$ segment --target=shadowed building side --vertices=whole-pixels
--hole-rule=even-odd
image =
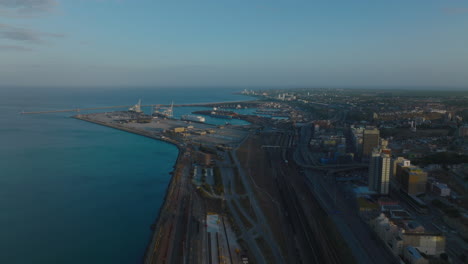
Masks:
[[[370,158],[372,154],[373,149],[377,147],[379,144],[380,133],[378,129],[376,128],[366,128],[363,132],[362,152],[361,156],[364,161],[368,161]]]
[[[383,195],[388,195],[389,191],[390,176],[391,170],[391,150],[387,148],[388,141],[382,139],[381,145],[373,150],[369,163],[369,189]]]

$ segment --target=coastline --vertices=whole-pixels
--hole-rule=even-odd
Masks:
[[[168,198],[169,194],[175,191],[176,183],[175,171],[180,167],[181,162],[180,162],[184,152],[180,145],[176,142],[166,137],[166,138],[159,137],[152,135],[143,133],[142,131],[134,130],[127,128],[102,122],[81,117],[80,115],[72,116],[72,118],[79,120],[96,124],[126,132],[146,137],[164,142],[173,145],[177,148],[178,152],[177,157],[175,161],[173,166],[173,170],[169,172],[171,175],[169,183],[167,186],[163,200],[155,219],[150,226],[151,234],[143,255],[141,256],[142,263],[149,263],[152,261],[147,259],[151,257],[148,253],[151,248],[153,248],[157,240],[158,235],[161,231],[161,217],[160,217],[165,210],[168,206]]]
[[[175,141],[168,138],[164,138],[152,135],[149,133],[143,133],[142,131],[125,127],[110,124],[103,122],[98,121],[85,118],[79,115],[74,115],[76,116],[72,116],[72,118],[92,123],[112,128],[130,133],[135,134],[146,137],[164,142],[169,143],[177,147],[180,153],[180,145]]]
[[[158,129],[173,130],[178,127],[188,125],[185,123],[181,124],[178,120],[159,121],[145,127],[142,123],[114,122],[120,118],[102,113],[96,114],[81,114],[72,116],[72,118],[134,134],[172,144],[178,149],[177,157],[172,168],[170,179],[165,191],[163,200],[154,219],[150,225],[151,233],[144,252],[141,256],[141,263],[161,263],[185,261],[192,248],[187,246],[191,242],[196,247],[204,247],[193,240],[195,235],[189,235],[197,222],[192,223],[192,214],[195,214],[199,226],[206,216],[205,205],[197,196],[196,190],[192,183],[190,171],[197,150],[191,144],[187,144],[185,135],[181,137],[174,134],[161,133],[153,132]],[[196,131],[191,134],[197,145],[207,144],[213,146],[219,144],[223,145],[238,144],[241,139],[249,133],[243,128],[234,128],[202,123],[198,125],[193,123],[189,126]],[[251,124],[257,123],[261,124],[270,122],[265,117],[251,117],[247,115],[240,115]],[[210,137],[200,133],[208,130],[217,132],[211,132],[207,134],[216,133],[216,136]],[[203,263],[205,257],[201,254],[196,258]],[[231,106],[229,102],[222,106]],[[194,202],[197,209],[192,209]],[[229,249],[229,254],[233,253]]]
[[[171,174],[171,178],[168,185],[164,196],[162,205],[159,209],[155,219],[151,227],[152,232],[142,257],[142,263],[148,263],[147,259],[152,256],[147,255],[151,248],[153,248],[157,240],[158,234],[162,226],[161,217],[160,217],[168,205],[168,199],[169,193],[175,191],[176,181],[175,175],[175,171],[177,170],[181,163],[180,162],[182,155],[182,151],[178,146],[178,154],[177,158],[173,167],[174,168]]]

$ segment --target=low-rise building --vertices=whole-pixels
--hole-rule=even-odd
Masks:
[[[458,131],[458,136],[461,137],[468,137],[468,125],[464,125],[460,127]]]
[[[445,252],[445,247],[446,241],[445,237],[441,234],[437,233],[425,233],[427,232],[419,233],[406,232],[402,233],[403,243],[406,246],[412,246],[418,249],[418,251],[427,255],[434,256],[438,256]]]
[[[397,170],[399,171],[403,167],[407,167],[411,165],[411,162],[403,157],[399,157],[392,159],[391,171],[390,175],[390,179],[393,181],[400,181],[400,179],[397,179]],[[401,168],[397,168],[398,165]]]
[[[437,182],[433,182],[431,185],[431,191],[440,196],[445,197],[446,197],[450,196],[451,189],[445,184]]]
[[[397,173],[396,178],[399,184],[404,191],[410,195],[420,194],[421,193],[425,193],[426,189],[427,177],[427,173],[420,168],[412,165],[408,166],[402,166],[401,163],[397,165]]]
[[[180,133],[185,132],[185,127],[177,127],[175,128],[174,129],[175,134],[176,133]]]
[[[390,250],[397,256],[403,257],[405,253],[404,250],[408,247],[413,247],[419,252],[431,256],[439,256],[440,254],[445,252],[445,246],[446,242],[445,238],[442,234],[426,232],[423,226],[413,220],[408,221],[400,220],[393,220],[382,213],[377,217],[370,220],[369,224],[371,228]]]
[[[427,259],[423,257],[419,251],[415,248],[411,246],[408,246],[404,248],[403,253],[403,260],[408,264],[427,264],[429,263]]]

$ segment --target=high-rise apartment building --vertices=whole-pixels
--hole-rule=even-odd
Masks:
[[[368,160],[371,156],[373,149],[379,146],[379,141],[380,133],[378,129],[376,128],[366,128],[363,132],[362,152],[361,156],[363,160]]]
[[[389,192],[389,188],[391,165],[391,158],[389,152],[380,148],[375,148],[371,155],[369,162],[369,189],[376,192],[380,194],[387,195]]]
[[[351,141],[353,145],[355,154],[360,157],[362,155],[362,151],[363,135],[364,128],[360,127],[351,127]]]

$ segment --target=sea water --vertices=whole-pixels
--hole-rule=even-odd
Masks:
[[[37,111],[135,104],[141,98],[143,104],[169,104],[173,101],[177,104],[245,100],[250,98],[234,94],[237,89],[138,89],[81,89],[77,88],[59,89],[3,89],[0,93],[0,263],[137,263],[141,261],[151,236],[150,226],[155,221],[166,191],[177,154],[176,147],[163,142],[70,118],[73,113],[61,113],[30,115],[19,115],[20,111]],[[189,114],[194,108],[179,108],[177,114]],[[223,124],[226,120],[209,119],[213,123]],[[244,121],[236,120],[240,125]]]

